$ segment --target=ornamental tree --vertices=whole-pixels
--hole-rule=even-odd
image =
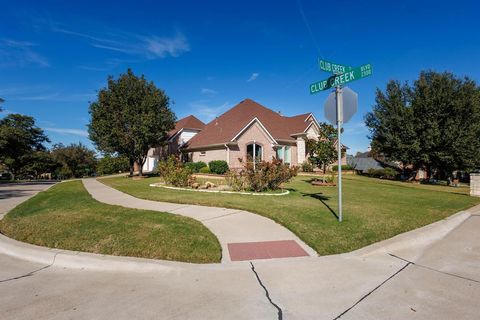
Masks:
[[[99,150],[106,154],[114,154],[127,157],[129,161],[130,175],[133,175],[135,161],[139,167],[139,174],[142,175],[142,168],[150,148],[157,146],[166,140],[168,131],[174,128],[176,119],[170,108],[170,100],[163,90],[156,87],[153,82],[146,80],[143,75],[138,78],[129,68],[127,72],[116,79],[109,77],[107,87],[100,90],[96,101],[90,104],[90,110],[91,120],[89,126],[89,136]]]
[[[320,123],[319,135],[317,140],[313,139],[308,139],[306,143],[307,149],[309,156],[309,161],[318,168],[322,169],[324,174],[326,171],[326,167],[335,161],[337,157],[337,150],[335,144],[337,137],[337,133],[335,129],[332,125],[325,123]]]

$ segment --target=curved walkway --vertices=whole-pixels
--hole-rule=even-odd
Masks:
[[[83,183],[88,192],[99,202],[131,208],[157,211],[186,216],[202,222],[218,239],[222,248],[222,263],[227,263],[233,261],[261,259],[281,257],[310,256],[317,256],[316,252],[285,227],[269,219],[256,214],[241,210],[193,205],[177,204],[140,199],[127,194],[105,185],[95,179],[84,179]]]

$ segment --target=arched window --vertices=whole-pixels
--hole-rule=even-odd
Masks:
[[[257,144],[254,142],[255,143],[248,144],[246,149],[247,155],[247,161],[253,161],[253,159],[255,159],[255,163],[257,163],[263,159],[263,149],[261,145]]]

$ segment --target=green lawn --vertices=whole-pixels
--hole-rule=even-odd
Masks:
[[[4,234],[17,240],[48,247],[115,255],[130,256],[200,263],[220,262],[221,257],[221,248],[215,236],[201,223],[190,218],[160,212],[131,209],[99,203],[90,196],[84,188],[81,181],[72,181],[59,184],[23,203],[7,214],[0,222],[0,231]]]
[[[312,186],[308,182],[310,177],[298,176],[286,186],[292,192],[285,196],[267,196],[263,197],[243,195],[201,193],[149,187],[150,183],[158,182],[159,178],[151,178],[134,181],[125,177],[101,179],[104,183],[139,198],[162,201],[234,208],[247,210],[271,218],[291,230],[322,255],[347,252],[393,236],[397,234],[423,226],[444,218],[459,211],[480,203],[480,199],[468,196],[468,187],[455,188],[442,186],[421,185],[363,177],[363,176],[348,175],[343,178],[344,192],[344,222],[338,223],[334,215],[337,209],[337,188]]]

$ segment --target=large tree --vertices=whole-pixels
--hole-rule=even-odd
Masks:
[[[326,170],[326,167],[332,163],[337,159],[337,150],[335,146],[335,143],[337,139],[337,132],[335,128],[331,125],[326,123],[320,123],[319,134],[318,139],[308,139],[306,144],[309,155],[309,161],[317,167],[322,169],[325,174]]]
[[[371,112],[366,117],[366,125],[370,128],[372,143],[372,149],[377,153],[383,154],[390,160],[402,161],[404,165],[410,164],[417,168],[423,168],[431,175],[435,175],[441,178],[449,177],[456,170],[471,170],[480,166],[480,91],[475,82],[467,78],[459,78],[450,73],[438,73],[430,71],[420,73],[419,77],[412,86],[405,85],[401,87],[398,82],[392,81],[388,84],[385,92],[377,90],[376,104]]]
[[[44,134],[43,130],[36,126],[34,118],[19,114],[10,114],[1,120],[0,121],[0,161],[14,176],[21,168],[27,164],[31,155],[35,152],[45,150],[44,142],[49,142],[48,137]]]
[[[57,144],[53,147],[52,152],[53,159],[60,165],[60,170],[57,174],[63,178],[69,178],[73,177],[77,178],[92,175],[95,171],[96,163],[95,152],[87,148],[84,144],[79,143],[77,144],[72,144],[65,146],[62,144]]]
[[[89,125],[89,136],[99,150],[107,154],[116,154],[129,158],[130,174],[132,175],[135,161],[139,166],[139,174],[142,175],[142,168],[150,148],[157,146],[164,141],[168,132],[174,128],[176,118],[170,107],[170,100],[163,90],[157,88],[154,83],[146,80],[143,75],[138,78],[129,68],[127,73],[121,75],[118,79],[108,77],[108,87],[99,91],[97,101],[90,104],[91,121]]]

